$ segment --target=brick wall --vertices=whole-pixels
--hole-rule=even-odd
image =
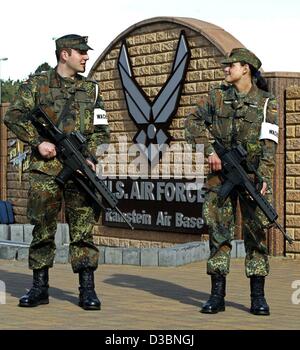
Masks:
[[[21,141],[17,140],[16,136],[11,131],[7,130],[6,126],[1,121],[0,125],[1,165],[0,183],[1,189],[1,193],[0,200],[8,200],[13,204],[15,219],[16,223],[27,223],[26,210],[27,210],[28,184],[28,174],[23,172],[23,163],[18,166],[13,166],[11,160],[17,156],[20,151],[22,154],[22,149],[26,150],[27,149]],[[0,117],[2,121],[5,114],[9,106],[9,103],[3,103],[0,107]]]
[[[6,176],[7,172],[7,129],[5,125],[1,122],[9,105],[8,103],[3,103],[0,107],[0,199],[2,200],[6,200],[7,198],[7,180]]]
[[[8,200],[13,204],[15,219],[16,223],[27,223],[26,212],[27,204],[28,178],[28,174],[24,174],[22,164],[15,168],[10,161],[11,159],[16,157],[18,153],[23,147],[23,143],[17,140],[16,136],[6,128],[6,126],[1,122],[1,176],[0,174],[1,182],[1,200]],[[3,103],[0,109],[1,113],[1,121],[9,107],[9,103]]]
[[[294,237],[295,241],[292,245],[287,244],[287,255],[295,258],[300,259],[300,86],[294,86],[288,88],[286,91],[286,226],[287,230],[292,237]]]
[[[269,91],[276,97],[278,104],[279,140],[276,155],[276,162],[274,175],[273,192],[275,209],[279,216],[277,221],[285,228],[286,210],[286,131],[286,90],[292,86],[300,86],[300,73],[294,72],[267,72],[262,75],[267,79]],[[286,253],[286,243],[281,232],[277,229],[273,228],[269,230],[268,239],[268,247],[271,255],[282,255]]]
[[[5,200],[7,199],[6,182],[6,178],[7,158],[7,129],[5,125],[1,122],[4,115],[9,105],[8,103],[3,103],[0,107],[0,199]]]

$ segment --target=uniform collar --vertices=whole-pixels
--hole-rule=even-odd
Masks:
[[[249,92],[245,97],[244,102],[245,102],[252,105],[257,105],[257,98],[259,91],[259,90],[254,82]]]
[[[247,95],[244,97],[243,102],[249,104],[257,105],[257,95],[259,91],[259,90],[255,84],[256,83],[253,83],[251,88]],[[233,86],[231,86],[226,90],[225,91],[223,96],[223,100],[228,101],[232,101],[237,99],[236,91],[235,90]]]
[[[61,84],[64,79],[64,78],[60,76],[57,72],[57,67],[54,67],[56,68],[50,70],[50,74],[49,85],[50,88],[60,88],[61,86]],[[82,82],[83,78],[81,75],[77,74],[76,74],[74,81],[75,84],[78,81]],[[81,86],[81,83],[79,83],[79,86]]]
[[[223,96],[223,100],[227,101],[231,101],[236,100],[236,96],[234,87],[232,85],[228,87],[225,91]]]
[[[49,85],[50,88],[61,87],[61,81],[60,77],[57,72],[56,69],[58,67],[54,67],[56,68],[50,70],[50,74]]]

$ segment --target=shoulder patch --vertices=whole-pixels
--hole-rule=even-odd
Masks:
[[[278,125],[266,122],[263,122],[261,126],[261,131],[259,139],[262,140],[266,139],[271,140],[278,144],[279,134],[279,129]]]
[[[107,114],[106,116],[106,111],[100,108],[95,108],[94,111],[94,125],[108,125]]]

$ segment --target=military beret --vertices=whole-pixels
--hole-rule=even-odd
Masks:
[[[88,40],[88,36],[82,36],[74,34],[68,34],[70,35],[66,35],[59,38],[55,41],[57,50],[64,48],[69,48],[83,50],[94,50],[89,46],[87,44]]]
[[[245,48],[234,48],[226,58],[221,61],[222,64],[227,64],[237,62],[243,62],[247,63],[251,65],[258,71],[262,64],[261,62],[256,55],[249,50]]]

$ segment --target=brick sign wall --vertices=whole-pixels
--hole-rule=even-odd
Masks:
[[[111,145],[117,149],[120,136],[127,137],[127,147],[130,147],[138,128],[129,116],[118,68],[118,61],[121,45],[126,43],[134,77],[148,98],[153,101],[169,77],[171,73],[181,32],[184,31],[187,40],[191,55],[178,108],[168,130],[174,140],[169,144],[185,144],[184,135],[184,126],[185,118],[194,107],[201,95],[206,94],[211,87],[220,84],[224,76],[220,61],[226,52],[237,46],[243,46],[239,42],[221,28],[205,22],[188,19],[158,18],[142,22],[130,28],[120,35],[104,52],[93,66],[89,75],[98,81],[103,95],[111,129]],[[161,246],[182,242],[207,239],[207,235],[203,234],[175,233],[138,230],[132,232],[122,229],[114,229],[103,226],[97,226],[95,230],[95,236],[99,243],[107,245],[128,245],[140,247]],[[120,164],[115,167],[108,162],[106,171],[112,174],[125,171],[128,164]],[[175,153],[171,159],[171,172],[183,166]],[[158,172],[162,173],[164,167],[160,167]],[[160,205],[159,201],[155,206]]]
[[[286,168],[286,227],[291,236],[294,237],[295,241],[293,245],[287,245],[287,254],[295,258],[300,259],[300,86],[295,86],[293,87],[289,87],[286,91]]]

